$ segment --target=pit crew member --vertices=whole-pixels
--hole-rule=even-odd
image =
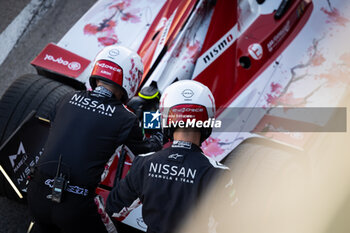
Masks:
[[[200,145],[211,134],[212,128],[180,127],[174,127],[174,122],[204,121],[215,116],[215,105],[213,96],[209,89],[201,83],[190,80],[183,80],[175,83],[166,88],[160,100],[160,111],[162,115],[162,126],[165,135],[174,140],[170,147],[157,152],[140,155],[135,159],[128,174],[109,194],[106,205],[107,214],[122,221],[130,210],[139,202],[143,203],[142,212],[143,219],[148,227],[147,232],[174,232],[186,215],[188,211],[199,199],[204,192],[215,175],[228,171],[227,167],[220,164],[203,154]]]
[[[43,153],[38,162],[37,169],[28,187],[28,202],[30,210],[35,220],[35,224],[39,226],[43,232],[57,232],[61,230],[65,232],[106,232],[106,229],[97,210],[94,200],[95,190],[99,182],[106,163],[121,144],[126,144],[135,154],[158,150],[162,147],[161,138],[156,136],[146,140],[143,135],[136,116],[124,107],[124,103],[135,94],[143,72],[143,67],[140,56],[127,48],[119,46],[110,46],[103,49],[96,57],[94,67],[89,80],[93,91],[83,91],[75,92],[64,97],[57,106],[56,112]]]

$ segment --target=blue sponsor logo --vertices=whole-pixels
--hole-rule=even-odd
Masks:
[[[161,127],[161,119],[160,117],[161,115],[158,110],[155,112],[144,112],[143,119],[143,128],[146,129],[160,129]]]

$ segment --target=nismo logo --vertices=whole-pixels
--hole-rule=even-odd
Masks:
[[[224,35],[214,44],[198,58],[195,68],[194,72],[193,77],[197,76],[204,70],[213,62],[223,53],[235,42],[238,37],[238,33],[237,24],[234,26]]]
[[[216,58],[220,53],[221,55],[221,51],[225,50],[225,49],[230,43],[234,38],[233,34],[229,34],[229,35],[223,38],[217,43],[216,43],[214,47],[212,47],[206,52],[204,57],[202,58],[205,64],[210,63],[208,62],[212,59],[216,59]]]

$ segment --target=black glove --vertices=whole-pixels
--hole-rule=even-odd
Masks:
[[[162,149],[162,148],[165,142],[165,138],[162,132],[158,131],[156,133],[151,135],[150,138],[150,140],[157,144],[158,146],[159,144],[159,148],[156,149],[158,150]]]
[[[137,116],[138,120],[142,122],[143,116],[143,109],[146,102],[147,101],[138,96],[134,96],[127,104],[127,107],[132,110],[135,114]]]

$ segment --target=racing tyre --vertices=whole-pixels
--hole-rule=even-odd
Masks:
[[[2,145],[6,140],[16,129],[26,117],[35,109],[37,115],[44,118],[49,118],[50,114],[53,112],[57,102],[66,94],[75,90],[73,88],[58,82],[42,76],[33,74],[27,74],[18,78],[5,92],[0,101],[0,145]],[[5,179],[1,174],[0,176],[0,195],[8,196],[8,198],[17,200],[17,196]]]

